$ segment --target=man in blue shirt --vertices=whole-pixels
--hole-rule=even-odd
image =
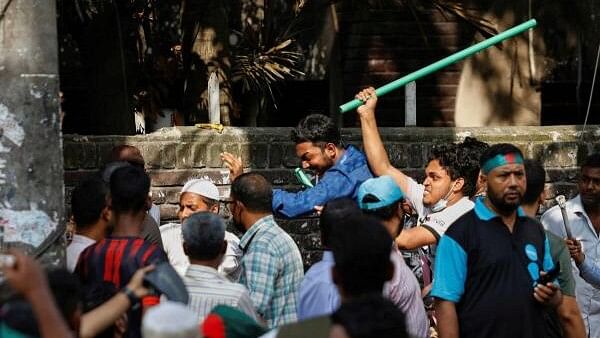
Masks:
[[[319,226],[321,234],[321,242],[324,249],[322,260],[312,265],[310,269],[306,272],[305,276],[300,286],[298,301],[298,319],[303,320],[324,315],[330,315],[340,307],[340,297],[337,288],[332,279],[331,270],[335,264],[330,246],[330,239],[333,226],[341,220],[345,218],[359,216],[361,213],[355,201],[349,198],[342,198],[333,200],[325,204],[319,220]]]
[[[314,187],[298,192],[290,192],[274,188],[272,206],[274,212],[281,216],[293,218],[312,212],[316,206],[321,206],[333,199],[345,197],[356,198],[357,191],[360,184],[372,176],[365,155],[354,146],[343,146],[340,131],[331,118],[324,115],[313,114],[303,118],[292,132],[291,137],[295,144],[296,154],[300,160],[303,169],[308,169],[315,172],[317,181]],[[240,175],[243,167],[239,159],[228,153],[223,153],[221,157],[231,172],[231,180]]]

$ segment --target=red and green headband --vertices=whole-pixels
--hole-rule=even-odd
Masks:
[[[487,175],[490,172],[494,169],[498,167],[510,164],[522,164],[524,163],[523,159],[521,155],[517,153],[508,153],[506,154],[499,154],[486,161],[481,168],[483,173]]]

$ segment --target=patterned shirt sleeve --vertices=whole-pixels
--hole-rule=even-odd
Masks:
[[[245,289],[240,298],[238,305],[239,310],[245,313],[250,317],[256,321],[261,323],[261,320],[258,315],[249,294]]]
[[[256,250],[246,253],[242,262],[243,277],[241,281],[248,289],[254,305],[260,315],[264,317],[271,303],[275,287],[275,282],[276,274],[279,270],[279,259],[265,248],[257,246]]]

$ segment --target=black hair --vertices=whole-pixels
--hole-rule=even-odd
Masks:
[[[270,183],[260,174],[249,172],[251,173],[245,173],[237,177],[231,185],[231,197],[236,200],[240,201],[251,212],[272,212],[272,188]]]
[[[585,167],[596,168],[600,168],[600,153],[595,153],[588,155],[581,166],[582,170]]]
[[[74,190],[71,197],[71,210],[76,224],[79,229],[84,229],[96,223],[101,216],[102,211],[106,206],[106,201],[109,191],[108,187],[99,174],[93,174],[80,183]]]
[[[523,157],[521,150],[514,145],[506,143],[501,143],[499,144],[495,144],[489,147],[482,155],[479,162],[482,168],[486,162],[492,158],[498,155],[503,155],[513,153],[515,153]]]
[[[525,159],[524,162],[527,184],[525,193],[521,201],[522,204],[528,205],[536,202],[544,190],[545,180],[545,176],[546,174],[544,169],[540,162],[530,159]]]
[[[393,216],[398,214],[398,210],[400,207],[399,203],[404,199],[400,197],[400,199],[380,208],[372,209],[363,209],[362,211],[364,214],[371,215],[383,221],[390,220]],[[366,194],[362,199],[361,203],[375,203],[380,202],[380,199],[376,196],[372,194]]]
[[[53,295],[59,310],[68,323],[77,310],[81,309],[82,305],[82,288],[78,278],[76,276],[65,269],[54,269],[47,272],[48,283]]]
[[[134,166],[128,166],[117,169],[110,177],[110,191],[112,202],[112,210],[116,213],[139,212],[145,210],[147,200],[150,187],[150,180],[147,174],[141,168]]]
[[[346,197],[332,200],[326,203],[323,207],[319,220],[319,226],[321,233],[321,239],[323,247],[329,247],[330,245],[331,232],[335,224],[343,223],[346,218],[353,217],[361,215],[361,211],[354,199]]]
[[[348,296],[359,296],[369,294],[381,294],[384,283],[389,279],[390,265],[391,267],[390,254],[393,240],[382,224],[374,218],[366,215],[358,215],[345,218],[343,222],[334,223],[331,240],[331,248],[333,252],[335,263],[335,271],[341,279],[339,282],[341,287]]]
[[[327,143],[331,143],[337,146],[341,146],[341,136],[339,128],[335,124],[333,120],[329,117],[321,114],[311,114],[302,119],[297,126],[297,127],[292,130],[291,134],[291,138],[294,143],[297,144],[305,142],[311,142],[315,144],[323,145]]]
[[[444,168],[452,180],[463,178],[464,182],[462,190],[463,194],[470,197],[474,195],[476,188],[477,176],[479,172],[479,168],[478,157],[471,152],[469,147],[472,141],[470,139],[466,146],[464,143],[458,144],[451,143],[436,145],[432,148],[429,161],[436,160],[439,162],[440,166]]]
[[[350,338],[400,338],[409,337],[407,332],[405,316],[400,309],[389,300],[385,299],[380,295],[370,295],[342,303],[339,309],[334,312],[331,317],[332,323],[342,325]]]
[[[187,255],[192,259],[199,260],[211,260],[217,258],[222,252],[225,236],[225,224],[220,216],[211,212],[199,212],[193,214],[185,220],[182,226],[182,233]]]
[[[473,197],[477,191],[477,183],[480,171],[480,167],[479,160],[484,152],[490,147],[490,145],[475,138],[471,137],[466,137],[464,141],[458,144],[458,160],[462,167],[463,177],[465,181],[463,189],[464,194],[469,197]]]

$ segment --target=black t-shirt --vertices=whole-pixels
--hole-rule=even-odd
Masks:
[[[474,209],[461,217],[448,229],[440,241],[437,252],[432,296],[454,302],[456,306],[461,337],[547,337],[544,319],[544,307],[533,298],[533,289],[541,271],[548,271],[553,265],[547,239],[539,222],[525,216],[520,208],[512,233],[497,215],[485,206],[482,199],[478,199]]]

